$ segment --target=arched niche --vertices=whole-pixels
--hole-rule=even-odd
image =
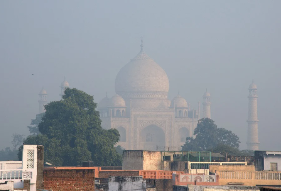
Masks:
[[[118,109],[116,112],[116,116],[119,117],[121,117],[121,111]]]
[[[126,142],[126,129],[123,127],[118,127],[117,129],[120,135],[120,139],[119,142]]]
[[[182,110],[179,110],[179,117],[183,117]]]
[[[189,132],[188,128],[184,127],[183,127],[179,129],[180,142],[186,142],[186,138],[189,137]]]
[[[147,150],[151,150],[155,151],[160,150],[165,150],[165,134],[163,130],[159,127],[155,125],[151,125],[146,127],[141,131],[140,136],[140,149]]]

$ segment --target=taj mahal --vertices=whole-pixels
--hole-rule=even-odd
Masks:
[[[103,128],[107,129],[114,128],[118,130],[120,134],[120,140],[118,144],[125,149],[136,150],[180,150],[182,145],[186,142],[186,137],[192,137],[198,121],[200,118],[200,106],[198,106],[198,110],[190,109],[186,100],[178,94],[173,100],[168,100],[169,84],[169,79],[165,71],[152,59],[143,51],[143,47],[141,44],[141,51],[127,64],[120,70],[116,77],[115,84],[115,89],[116,95],[110,98],[106,97],[101,100],[98,104],[98,109],[100,113]],[[203,106],[203,117],[211,118],[210,105],[210,94],[205,91]]]
[[[181,146],[185,143],[187,137],[194,137],[194,131],[200,118],[211,118],[211,108],[210,94],[207,90],[203,95],[202,106],[202,116],[200,116],[200,102],[197,109],[191,109],[187,101],[178,94],[171,100],[168,99],[169,85],[169,79],[165,71],[151,58],[143,51],[143,45],[141,45],[141,49],[139,53],[124,66],[117,75],[115,81],[115,89],[116,95],[110,98],[106,95],[98,104],[97,110],[99,111],[102,122],[101,124],[104,129],[117,129],[120,135],[120,139],[117,144],[127,150],[151,150],[155,151],[160,150],[181,150]],[[259,143],[258,138],[257,100],[257,87],[253,82],[249,87],[248,132],[248,139],[247,144],[249,150],[258,150]],[[44,104],[47,104],[47,92],[43,88],[39,94],[39,113],[44,113]],[[69,87],[69,83],[65,79],[61,84],[61,91],[60,96],[64,95],[64,90]]]

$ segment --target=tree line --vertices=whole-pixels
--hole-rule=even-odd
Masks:
[[[36,119],[32,120],[31,124],[28,128],[31,134],[24,140],[22,135],[14,135],[13,142],[13,149],[7,148],[0,151],[0,160],[15,160],[16,152],[20,161],[22,154],[22,148],[21,143],[26,144],[31,144],[44,145],[45,155],[45,161],[56,166],[75,166],[80,165],[84,161],[93,161],[95,166],[119,166],[122,162],[122,147],[114,147],[120,138],[119,132],[115,129],[106,130],[101,127],[101,121],[99,113],[96,109],[97,105],[94,101],[93,97],[80,90],[67,88],[61,100],[51,102],[45,106],[46,113],[36,115]],[[232,132],[223,128],[218,128],[212,119],[204,118],[199,120],[196,128],[195,128],[193,137],[187,137],[185,144],[182,147],[182,151],[207,151],[218,152],[222,154],[236,155],[244,156],[250,153],[239,150],[239,137]],[[18,152],[16,149],[19,147]]]

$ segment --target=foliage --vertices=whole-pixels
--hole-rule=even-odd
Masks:
[[[229,145],[222,144],[218,144],[216,147],[210,150],[209,151],[222,154],[222,155],[227,156],[225,155],[236,156],[253,156],[254,154],[254,152],[249,150],[243,150],[241,151],[237,148],[233,147]]]
[[[240,141],[239,140],[238,136],[236,135],[232,132],[223,128],[217,128],[217,127],[213,120],[212,120],[208,118],[204,118],[199,120],[197,126],[194,131],[195,138],[191,137],[186,138],[186,143],[182,146],[182,150],[185,151],[206,151],[211,150],[215,148],[219,145],[227,145],[234,148],[238,149]]]
[[[0,150],[0,161],[10,161],[8,160],[16,161],[18,160],[17,156],[17,152],[19,151],[15,150],[11,150],[11,148],[10,147],[6,147],[5,149]]]
[[[5,149],[0,150],[0,161],[17,161],[18,159],[17,155],[18,153],[18,148],[21,144],[22,145],[24,139],[24,135],[17,134],[13,134],[12,138],[13,138],[11,142],[13,146],[12,150],[10,147],[6,147]]]
[[[123,154],[124,148],[119,145],[116,147],[115,148],[116,150],[119,155],[122,156]]]
[[[12,143],[14,151],[15,150],[17,150],[19,146],[21,146],[23,143],[24,139],[24,135],[18,134],[13,134],[12,138],[13,137]]]
[[[216,152],[214,153],[219,153],[225,156],[227,155],[225,154],[229,155],[236,156],[241,156],[241,151],[240,153],[239,149],[232,147],[228,145],[220,144],[219,143],[216,147],[208,151]]]
[[[39,113],[41,114],[37,114],[35,119],[32,119],[31,122],[30,126],[28,126],[30,133],[30,134],[35,135],[39,134],[40,133],[38,127],[38,126],[40,123],[45,113]]]
[[[96,104],[93,100],[93,97],[79,90],[66,88],[63,100],[52,102],[45,106],[46,111],[42,118],[42,119],[38,126],[41,134],[28,136],[24,143],[25,144],[35,144],[44,145],[45,155],[45,161],[57,166],[75,166],[79,165],[84,161],[92,160],[95,165],[106,166],[117,165],[121,165],[121,158],[113,146],[119,141],[119,132],[115,129],[108,130],[102,129],[98,111],[96,111]]]

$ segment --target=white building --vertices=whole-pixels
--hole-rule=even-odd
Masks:
[[[20,189],[24,189],[24,184],[26,180],[29,184],[30,191],[35,191],[43,188],[43,160],[44,162],[43,146],[35,145],[23,145],[23,150],[22,161],[0,161],[0,190],[9,188],[8,190],[14,189],[15,190]],[[6,185],[5,182],[9,182]],[[13,182],[13,185],[10,183]],[[2,183],[3,189],[1,186]]]
[[[247,145],[247,149],[250,150],[259,150],[258,130],[258,121],[259,123],[257,112],[257,101],[258,97],[257,92],[257,85],[253,82],[252,82],[249,87],[249,94],[248,99],[249,97],[248,114],[248,128]]]
[[[141,44],[141,50],[139,54],[121,69],[117,75],[115,82],[115,89],[116,95],[110,98],[106,97],[101,100],[98,105],[98,109],[100,112],[102,123],[102,127],[106,129],[114,128],[118,130],[121,135],[119,145],[128,150],[133,150],[137,149],[146,150],[180,150],[182,145],[186,142],[186,137],[192,137],[200,115],[200,110],[198,105],[198,110],[191,109],[186,100],[178,94],[173,100],[168,100],[169,84],[169,80],[165,71],[152,59],[144,52]],[[210,107],[210,95],[207,91],[204,95],[204,116],[210,118],[211,114]]]

